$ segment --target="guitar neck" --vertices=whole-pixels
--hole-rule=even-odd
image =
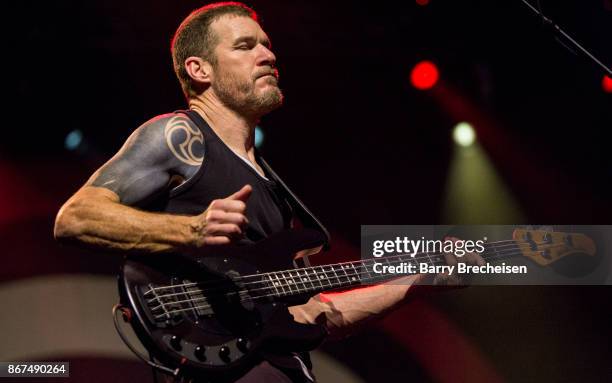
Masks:
[[[444,256],[441,252],[424,252],[412,255],[402,254],[364,260],[355,261],[265,273],[257,276],[264,278],[269,286],[269,292],[265,295],[282,298],[306,295],[313,295],[328,290],[345,288],[367,284],[376,284],[397,278],[405,272],[396,274],[392,273],[375,273],[374,268],[376,263],[381,264],[376,268],[381,270],[383,266],[400,267],[407,271],[410,264],[418,274],[422,263],[428,266],[438,266],[447,265]],[[479,254],[487,263],[511,258],[522,254],[518,244],[513,240],[485,243],[483,252]]]

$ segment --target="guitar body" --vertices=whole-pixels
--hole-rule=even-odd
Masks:
[[[171,368],[179,368],[187,376],[203,379],[225,379],[240,376],[259,361],[268,348],[273,347],[274,352],[292,352],[312,350],[321,343],[326,334],[322,326],[298,324],[287,310],[288,306],[305,302],[312,294],[287,294],[286,300],[279,296],[273,278],[265,272],[293,269],[292,260],[298,252],[321,247],[324,239],[318,231],[303,229],[282,232],[256,244],[247,246],[211,246],[199,255],[167,254],[127,256],[119,278],[119,291],[122,304],[131,309],[131,324],[142,343],[159,360]]]

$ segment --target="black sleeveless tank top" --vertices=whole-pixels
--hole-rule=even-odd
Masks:
[[[239,190],[246,184],[250,184],[253,189],[247,204],[246,215],[249,221],[246,231],[246,237],[241,244],[247,244],[259,241],[278,231],[289,228],[292,214],[289,204],[283,199],[279,197],[279,187],[268,175],[264,178],[235,153],[221,140],[200,115],[192,111],[177,111],[183,113],[195,123],[201,131],[204,137],[204,160],[196,174],[161,198],[157,199],[147,210],[151,210],[184,215],[196,215],[202,213],[214,199],[221,199],[229,196]]]
[[[204,160],[196,174],[182,184],[156,199],[144,209],[146,210],[185,215],[196,215],[202,213],[214,199],[226,198],[240,189],[246,184],[250,184],[253,190],[247,202],[246,215],[249,221],[242,244],[250,244],[263,239],[276,232],[290,228],[292,213],[292,208],[286,200],[280,197],[280,187],[269,174],[263,177],[228,147],[196,111],[176,111],[186,115],[202,132],[204,139]],[[277,354],[270,350],[262,356],[273,365],[282,369],[295,381],[310,381],[302,375],[303,368],[296,356],[310,369],[312,367],[308,353],[302,352],[294,354]],[[288,371],[299,371],[300,378],[296,378],[296,374]]]

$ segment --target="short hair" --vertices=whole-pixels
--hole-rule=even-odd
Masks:
[[[171,51],[173,62],[173,67],[186,97],[189,98],[194,96],[198,93],[192,78],[188,74],[185,68],[184,63],[187,58],[193,56],[200,57],[214,65],[216,64],[216,58],[214,54],[214,49],[218,42],[217,36],[212,32],[210,27],[213,22],[223,16],[229,15],[249,17],[259,23],[258,16],[254,10],[243,3],[237,2],[219,2],[210,4],[195,10],[186,18],[182,22],[175,33],[171,43]]]

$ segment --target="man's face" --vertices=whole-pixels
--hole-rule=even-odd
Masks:
[[[213,66],[214,75],[211,84],[212,89],[220,100],[231,109],[243,115],[258,118],[282,105],[283,97],[282,93],[278,86],[278,73],[275,67],[276,58],[271,51],[270,42],[267,36],[258,23],[249,17],[233,16],[224,16],[211,23],[212,32],[216,34],[218,44],[214,50],[216,61]]]

